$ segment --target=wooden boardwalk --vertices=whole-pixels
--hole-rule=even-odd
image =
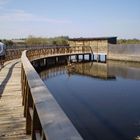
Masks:
[[[13,61],[6,62],[4,68],[0,70],[0,140],[30,140],[30,136],[27,136],[25,132],[25,119],[23,116],[22,96],[21,93],[21,81],[20,83],[21,75],[21,65],[20,60],[11,60]]]

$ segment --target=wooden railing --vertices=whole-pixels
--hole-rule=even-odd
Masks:
[[[26,47],[28,46],[16,47],[14,46],[10,48],[7,47],[6,50],[6,52],[4,61],[12,60],[15,59],[20,58],[23,51],[26,50],[38,50],[50,48],[57,48],[60,46],[30,46]],[[65,47],[65,48],[69,46],[62,46],[60,47]]]
[[[30,61],[35,59],[39,59],[43,57],[59,56],[63,55],[78,54],[90,53],[90,48],[87,48],[78,47],[74,48],[64,48],[44,49],[32,50],[24,51],[21,58],[22,64],[21,75],[22,91],[23,99],[24,111],[24,115],[26,118],[26,132],[27,134],[31,134],[32,140],[82,140],[82,138],[73,125],[61,108],[56,101],[52,95],[49,91],[44,83],[30,62]]]
[[[44,49],[46,48],[42,49],[38,49],[32,50],[27,52],[27,57],[28,55],[29,60],[33,60],[40,59],[46,57],[56,56],[59,55],[57,56],[62,55],[60,56],[65,55],[81,54],[92,53],[91,47],[61,47],[63,48],[59,47],[58,48],[54,48]]]

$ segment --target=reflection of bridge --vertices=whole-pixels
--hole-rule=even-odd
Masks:
[[[72,69],[70,67],[69,71],[71,75],[71,72],[73,75],[73,73],[77,74],[84,75],[96,78],[104,79],[108,80],[106,79],[115,79],[115,77],[111,75],[109,75],[108,71],[108,67],[107,63],[99,63],[95,62],[91,62],[89,63],[81,63],[74,65]]]
[[[72,65],[68,66],[60,66],[48,69],[44,71],[40,72],[40,75],[42,79],[46,79],[55,77],[60,75],[67,74],[71,75],[72,74],[78,74],[92,77],[97,78],[104,79],[108,80],[106,79],[115,79],[115,77],[111,75],[109,75],[108,70],[108,68],[107,63],[101,63],[93,62],[89,62],[87,63],[73,63]]]
[[[139,63],[135,63],[127,62],[128,63],[117,61],[109,61],[106,63],[89,62],[83,63],[72,63],[72,65],[70,66],[61,66],[50,68],[46,70],[40,72],[40,75],[43,80],[46,79],[51,78],[65,74],[69,74],[70,75],[74,74],[78,74],[92,77],[97,78],[109,80],[110,79],[115,79],[115,77],[122,77],[125,79],[131,79],[140,80],[140,65]]]
[[[59,67],[55,67],[42,71],[39,73],[42,80],[43,79],[44,80],[49,78],[49,79],[57,76],[66,74],[67,72],[67,66],[57,66]]]

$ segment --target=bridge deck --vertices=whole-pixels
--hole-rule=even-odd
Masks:
[[[21,76],[20,71],[21,73],[21,65],[20,60],[11,60],[13,61],[6,62],[4,68],[0,70],[0,140],[29,140],[31,136],[27,136],[25,132],[25,119],[23,116],[22,96],[21,93],[21,84],[20,80]]]

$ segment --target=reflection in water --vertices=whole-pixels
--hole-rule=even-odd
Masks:
[[[40,72],[41,78],[44,79],[57,76],[57,75],[66,74],[66,73],[70,76],[75,74],[79,75],[83,75],[96,78],[108,80],[109,79],[115,79],[115,77],[109,74],[108,71],[108,67],[107,63],[103,63],[91,62],[87,62],[83,63],[73,63],[67,66],[61,66],[50,68],[47,70]]]
[[[123,77],[121,78],[129,79],[140,80],[140,63],[135,63],[116,61],[108,61],[108,66],[109,66],[108,68],[109,74],[114,75],[118,77]]]
[[[51,92],[77,129],[85,140],[133,140],[136,136],[140,135],[140,106],[139,102],[140,96],[140,64],[119,62],[108,61],[107,63],[98,63],[94,62],[86,63],[72,64],[68,66],[63,66],[51,68],[45,71],[40,72],[40,74],[45,83]]]
[[[75,63],[72,65],[68,66],[68,70],[69,74],[78,74],[92,77],[96,78],[107,79],[105,80],[111,79],[115,79],[115,77],[110,75],[109,75],[108,71],[108,67],[107,63],[99,63],[95,62],[91,62],[89,63],[83,63],[75,64]]]
[[[138,63],[127,62],[115,61],[109,61],[106,63],[89,62],[83,63],[74,63],[70,65],[66,66],[62,66],[54,67],[44,71],[40,72],[40,74],[43,79],[45,78],[49,78],[49,76],[57,75],[67,73],[70,75],[76,74],[88,76],[96,78],[106,79],[105,80],[115,79],[115,77],[121,77],[127,79],[129,79],[140,80],[140,64]]]

